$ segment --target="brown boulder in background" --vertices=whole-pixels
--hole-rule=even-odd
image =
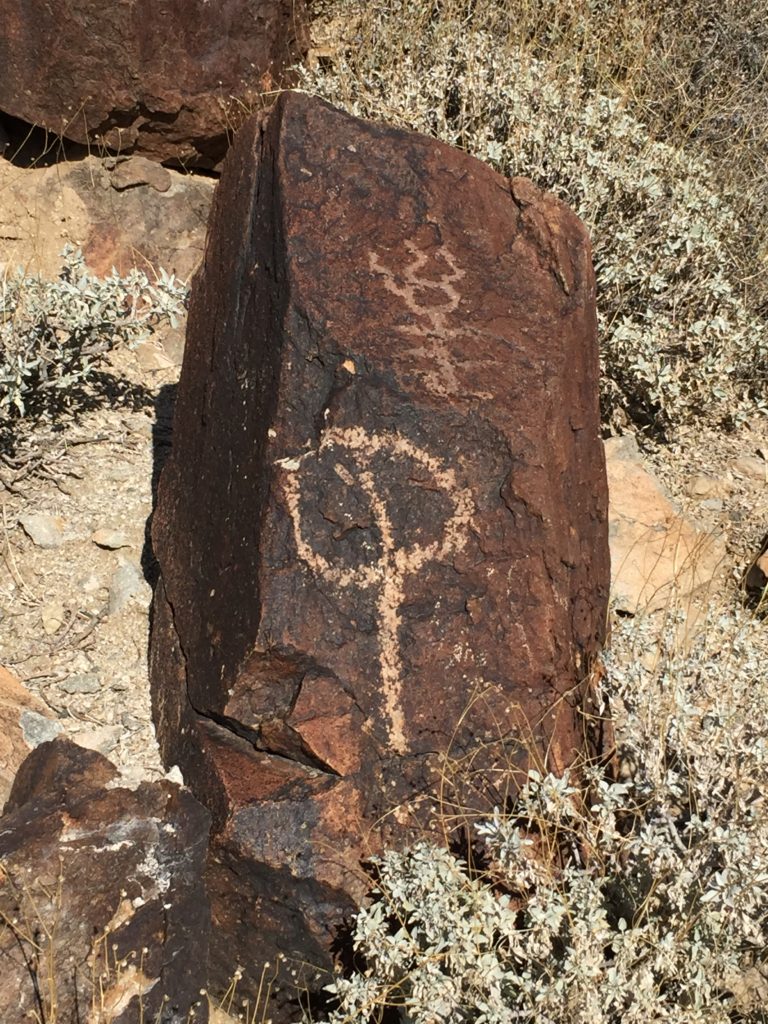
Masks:
[[[3,1024],[21,1024],[31,1019],[62,1022],[91,1021],[131,1024],[152,1020],[165,1024],[186,1024],[191,1007],[196,1007],[195,1020],[207,1021],[207,1005],[201,1005],[200,987],[205,984],[210,922],[203,873],[210,816],[190,794],[169,782],[142,783],[135,791],[120,787],[117,770],[102,756],[59,737],[38,747],[20,767],[0,826],[0,1015]]]
[[[114,267],[122,275],[136,266],[153,279],[155,271],[161,267],[187,281],[201,260],[204,247],[205,229],[214,183],[210,178],[173,171],[141,158],[101,160],[94,157],[59,163],[49,167],[21,168],[0,160],[0,236],[3,240],[1,269],[22,266],[27,274],[55,278],[61,269],[61,254],[66,244],[81,249],[91,271],[106,277]],[[40,209],[48,211],[46,218],[37,216]],[[131,185],[124,184],[130,174]]]
[[[521,179],[506,180],[475,159],[426,137],[356,119],[308,97],[285,93],[267,119],[244,126],[228,158],[214,204],[204,264],[193,293],[170,460],[162,476],[152,535],[161,570],[151,642],[153,701],[161,749],[212,812],[214,837],[208,875],[221,981],[233,955],[257,980],[260,961],[281,952],[296,960],[324,966],[340,924],[368,887],[359,859],[386,842],[403,844],[425,820],[448,754],[471,782],[460,795],[485,810],[503,800],[512,767],[543,766],[559,771],[584,750],[583,681],[603,638],[609,580],[605,467],[598,432],[598,368],[593,277],[587,232],[565,205]]]
[[[72,141],[126,154],[139,152],[156,160],[180,162],[187,166],[212,167],[222,159],[234,128],[259,97],[306,48],[306,14],[301,0],[15,0],[0,0],[0,111],[45,128]]]

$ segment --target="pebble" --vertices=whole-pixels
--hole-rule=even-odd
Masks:
[[[20,722],[25,742],[33,749],[42,743],[52,740],[63,731],[63,726],[58,720],[50,718],[28,709],[24,709],[20,716]]]
[[[94,673],[87,674],[70,676],[59,684],[60,689],[67,693],[72,694],[80,693],[85,694],[100,692],[101,686],[98,675]]]
[[[756,456],[748,455],[744,455],[734,460],[731,465],[734,472],[743,477],[762,482],[768,482],[768,462]]]
[[[127,463],[116,463],[108,468],[104,473],[105,479],[114,482],[123,482],[131,478],[134,472],[132,466]]]
[[[114,615],[124,609],[131,600],[142,595],[143,591],[149,589],[138,567],[134,563],[128,562],[117,568],[110,581],[108,610],[110,615]]]
[[[732,489],[730,481],[707,474],[696,474],[687,484],[685,490],[688,495],[697,499],[719,499],[728,495]]]
[[[66,612],[63,602],[59,601],[52,601],[41,607],[41,618],[44,632],[49,636],[54,635],[59,630],[66,620]]]
[[[73,737],[80,746],[106,754],[110,753],[118,745],[122,732],[122,727],[105,725],[92,728],[78,733]]]
[[[107,528],[102,528],[97,530],[91,535],[91,539],[97,546],[112,550],[130,546],[130,541],[124,532],[119,530]]]
[[[121,723],[128,731],[136,731],[142,728],[143,722],[136,716],[128,712],[124,712],[121,717]]]
[[[63,518],[42,513],[24,513],[19,516],[19,521],[25,532],[36,546],[46,549],[54,549],[59,547],[63,544],[66,524]]]
[[[722,512],[725,504],[721,498],[711,497],[710,498],[706,498],[700,502],[701,508],[707,511],[714,512]]]

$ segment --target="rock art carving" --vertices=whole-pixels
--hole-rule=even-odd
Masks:
[[[460,307],[461,293],[456,286],[466,275],[448,248],[443,245],[429,252],[422,251],[412,240],[406,240],[404,245],[413,258],[399,273],[405,284],[398,284],[395,272],[382,264],[376,253],[369,253],[369,268],[382,276],[384,288],[402,299],[407,311],[418,319],[420,323],[401,325],[397,328],[402,332],[421,339],[423,343],[408,350],[408,354],[421,363],[425,362],[436,369],[423,374],[427,389],[442,397],[463,395],[465,388],[456,375],[456,360],[450,348],[451,342],[459,342],[468,336],[482,333],[465,326],[451,326],[450,321]],[[425,270],[436,255],[449,267],[435,278],[428,276]],[[491,394],[484,392],[473,392],[477,398],[491,398]],[[440,292],[444,297],[442,302],[439,297]]]
[[[471,491],[458,485],[455,471],[398,432],[369,433],[361,427],[329,428],[324,432],[317,450],[278,463],[285,472],[283,486],[299,557],[316,575],[340,588],[357,587],[363,590],[377,590],[376,604],[378,625],[380,675],[385,712],[390,724],[390,739],[393,749],[400,754],[407,752],[405,724],[401,703],[402,673],[399,633],[406,576],[416,573],[429,561],[440,561],[461,550],[465,543],[474,508]],[[337,564],[315,549],[305,536],[302,519],[302,467],[306,460],[317,457],[322,451],[338,449],[350,451],[358,471],[355,476],[339,461],[333,469],[347,487],[358,487],[366,496],[380,539],[380,556],[374,563],[349,566]],[[426,470],[436,487],[449,498],[453,511],[434,540],[425,544],[414,543],[406,547],[397,544],[387,503],[377,487],[370,460],[379,452],[386,452],[392,460],[410,458]]]

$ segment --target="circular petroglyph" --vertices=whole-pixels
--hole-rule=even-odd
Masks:
[[[444,560],[464,547],[474,509],[471,490],[459,486],[454,470],[398,432],[369,433],[360,426],[326,429],[316,450],[277,462],[284,472],[283,488],[292,523],[297,554],[313,573],[339,588],[355,588],[374,591],[379,648],[380,679],[385,713],[388,719],[391,745],[399,754],[407,750],[402,702],[402,668],[399,634],[406,579],[430,562]],[[363,551],[358,562],[330,557],[306,534],[307,494],[305,484],[311,461],[334,456],[338,452],[339,460],[333,463],[333,471],[359,506],[364,504],[369,519],[379,538],[376,547],[366,557]],[[402,485],[409,484],[409,466],[416,466],[433,491],[438,492],[447,511],[442,520],[428,524],[430,537],[408,538],[394,524],[392,498],[385,495],[375,465],[383,454],[396,475],[403,473]]]

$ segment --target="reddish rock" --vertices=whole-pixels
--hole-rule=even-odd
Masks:
[[[97,1020],[128,1024],[152,1020],[167,1024],[187,1022],[189,1009],[200,1001],[200,988],[205,984],[209,925],[208,903],[202,879],[210,816],[189,793],[168,782],[144,783],[135,791],[120,788],[116,770],[104,757],[60,738],[37,747],[20,768],[0,825],[0,960],[0,1019],[5,1024],[21,1024],[31,1019],[68,1022]],[[207,1007],[199,1006],[195,1019],[207,1021]]]
[[[119,160],[111,173],[103,160],[91,157],[48,167],[21,168],[0,160],[0,235],[3,239],[2,261],[11,270],[23,265],[27,273],[56,278],[61,268],[61,252],[67,243],[81,249],[90,269],[101,276],[107,276],[114,266],[122,275],[135,265],[150,275],[159,268],[174,271],[181,280],[189,280],[201,259],[213,187],[212,179],[169,170],[155,163],[154,184],[137,180],[151,176],[144,172],[149,161]],[[43,231],[37,214],[40,209],[48,211]],[[135,172],[133,186],[124,188],[128,173]],[[167,179],[171,184],[164,191],[157,187]]]
[[[9,795],[18,769],[30,752],[41,742],[52,738],[62,728],[51,709],[42,701],[29,692],[8,670],[0,665],[0,814]]]
[[[244,111],[262,106],[260,97],[306,49],[306,14],[301,0],[119,0],[0,0],[0,68],[0,111],[44,127],[75,142],[107,148],[122,154],[141,153],[156,160],[171,160],[189,166],[211,167],[221,160]]]
[[[323,966],[341,922],[367,887],[359,860],[383,842],[405,842],[412,821],[426,821],[447,752],[475,782],[460,797],[487,810],[512,784],[509,768],[545,763],[558,772],[584,749],[583,681],[602,640],[609,581],[605,466],[599,437],[594,283],[587,232],[565,205],[521,179],[506,180],[473,158],[422,136],[354,119],[316,100],[288,93],[266,120],[245,126],[226,162],[211,220],[205,260],[193,294],[170,460],[162,476],[152,536],[161,569],[151,644],[153,699],[161,749],[213,813],[214,844],[209,876],[217,936],[247,969],[281,952]]]

